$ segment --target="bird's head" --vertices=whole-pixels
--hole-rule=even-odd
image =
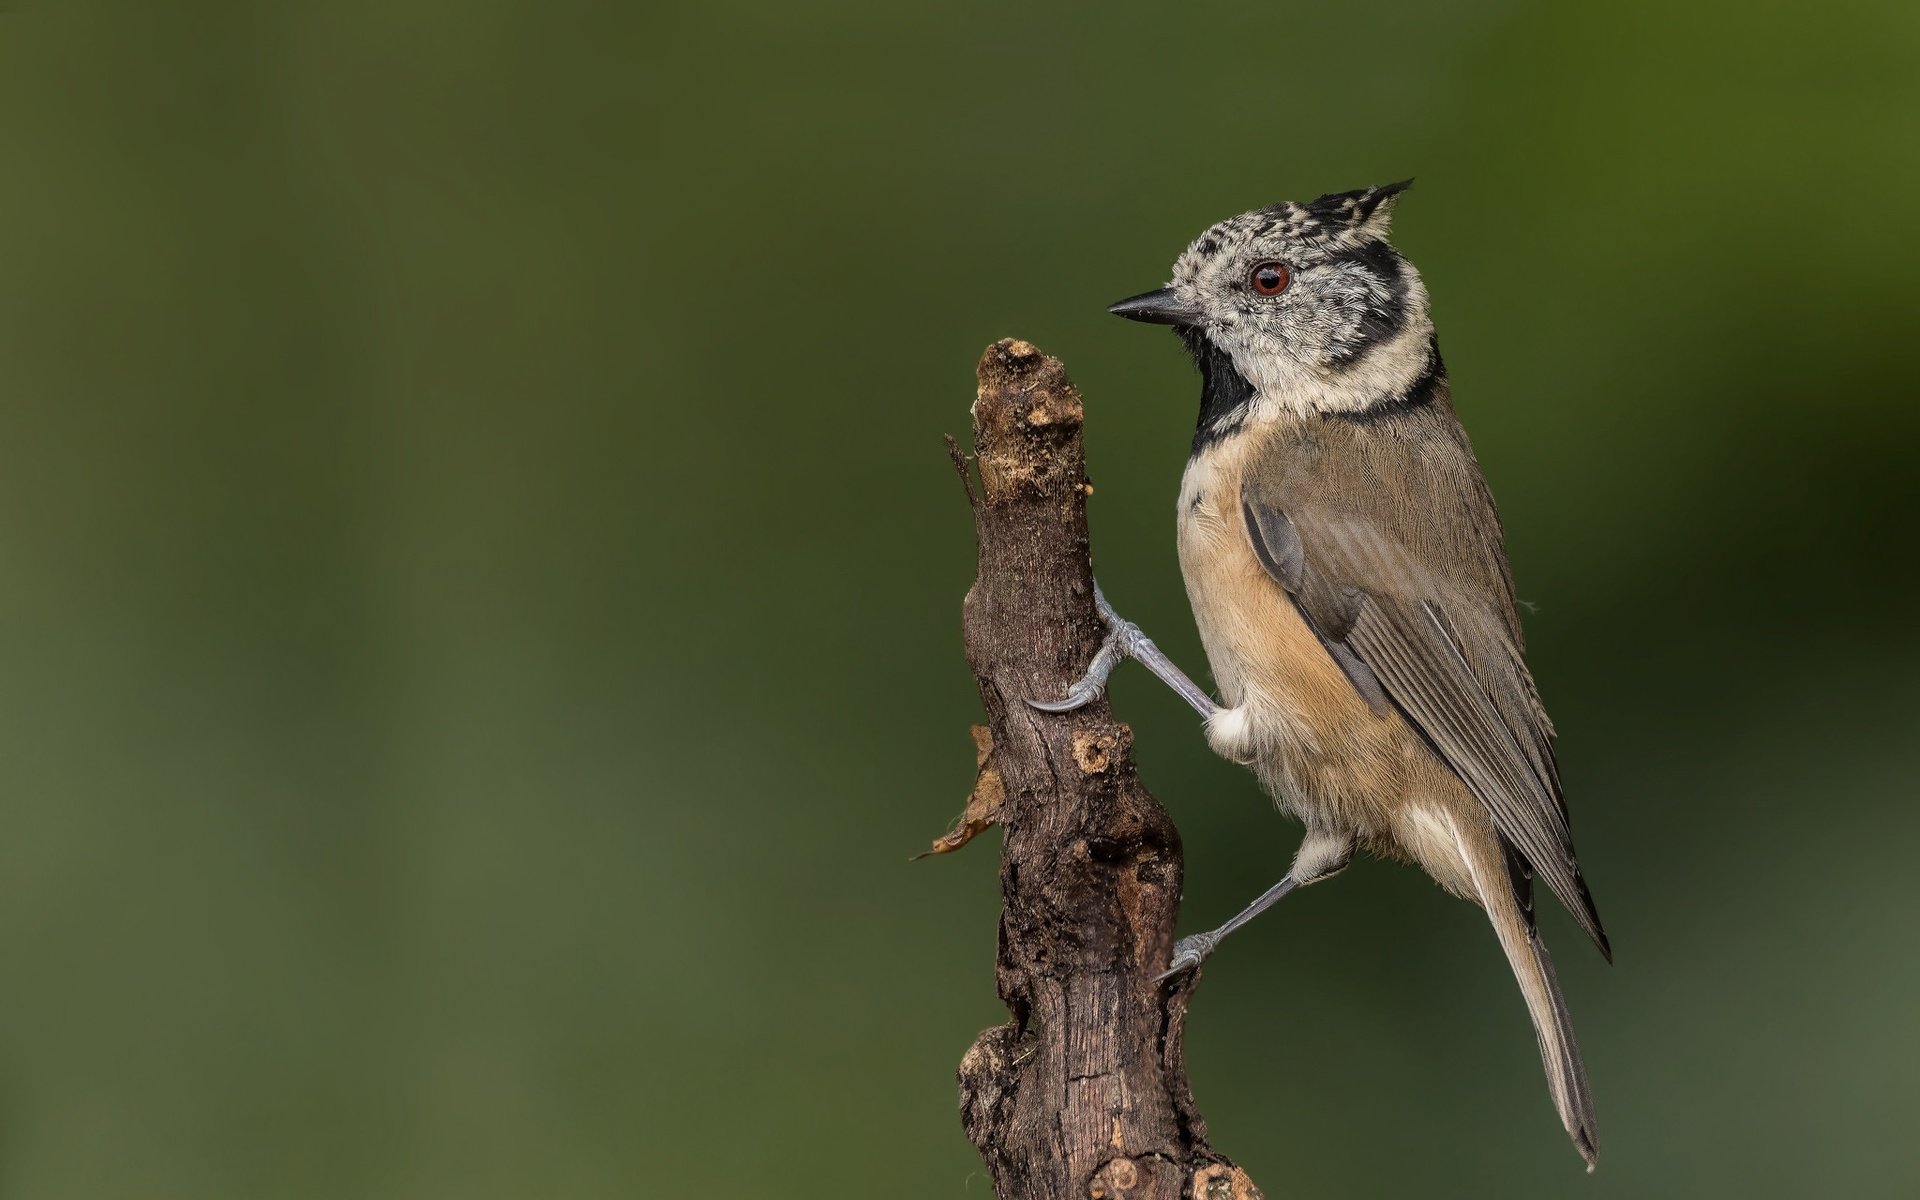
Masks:
[[[1132,319],[1175,326],[1206,371],[1208,357],[1224,356],[1254,394],[1273,404],[1299,411],[1358,411],[1401,394],[1428,366],[1432,333],[1427,296],[1417,272],[1386,240],[1393,206],[1412,181],[1323,196],[1307,203],[1286,202],[1234,216],[1209,228],[1177,259],[1169,286],[1115,303],[1109,311]]]

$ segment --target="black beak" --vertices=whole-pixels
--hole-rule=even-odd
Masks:
[[[1199,311],[1181,302],[1171,287],[1141,294],[1117,302],[1107,307],[1110,313],[1140,322],[1180,327],[1198,325],[1202,319]]]

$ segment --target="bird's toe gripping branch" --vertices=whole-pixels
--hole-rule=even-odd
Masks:
[[[1137,625],[1122,618],[1107,600],[1096,581],[1094,590],[1097,611],[1109,629],[1107,635],[1082,677],[1070,686],[1065,697],[1059,701],[1026,700],[1031,707],[1048,713],[1063,713],[1078,709],[1101,695],[1112,671],[1123,659],[1132,658],[1141,662],[1204,718],[1212,715],[1218,708],[1210,696],[1174,664]]]
[[[1198,968],[1217,946],[1220,939],[1215,933],[1201,933],[1182,938],[1176,943],[1170,963],[1166,970],[1153,977],[1158,983],[1190,969]]]

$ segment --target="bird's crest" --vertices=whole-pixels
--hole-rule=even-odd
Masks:
[[[1295,238],[1314,238],[1355,242],[1384,239],[1388,234],[1392,213],[1398,198],[1412,185],[1412,178],[1398,182],[1351,191],[1327,194],[1307,203],[1285,202],[1260,211],[1270,220],[1270,230]]]

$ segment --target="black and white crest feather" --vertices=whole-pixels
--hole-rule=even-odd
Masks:
[[[1387,235],[1394,203],[1414,182],[1408,179],[1400,182],[1345,192],[1327,194],[1307,203],[1283,202],[1258,211],[1273,221],[1271,229],[1290,238],[1317,238],[1358,241],[1384,239]]]

